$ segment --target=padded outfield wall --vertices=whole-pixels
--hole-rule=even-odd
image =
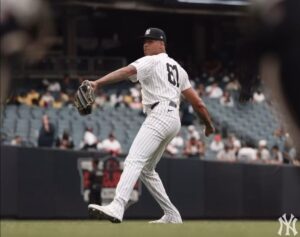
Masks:
[[[274,219],[285,213],[300,216],[300,168],[287,165],[280,166],[255,164],[229,163],[210,161],[163,158],[160,162],[157,169],[172,201],[178,208],[185,219],[203,218],[222,219]],[[90,186],[89,182],[85,178],[84,170],[88,170],[92,160],[97,160],[97,164],[103,168],[99,170],[101,184],[104,197],[111,195],[111,189],[116,183],[123,165],[123,157],[112,158],[104,154],[79,151],[66,151],[51,149],[23,148],[7,146],[1,146],[1,218],[19,218],[40,219],[65,218],[69,219],[80,218],[88,218],[87,207],[88,203],[84,199],[84,186]],[[134,198],[139,200],[127,210],[125,218],[155,218],[161,216],[161,211],[144,186],[137,182]],[[115,166],[115,161],[119,162],[119,166]]]

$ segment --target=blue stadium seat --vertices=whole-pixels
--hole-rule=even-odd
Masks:
[[[43,108],[37,107],[33,108],[32,107],[31,112],[32,118],[37,119],[41,119],[44,113],[45,113]]]

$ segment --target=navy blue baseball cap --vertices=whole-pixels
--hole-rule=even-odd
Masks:
[[[165,44],[166,42],[166,35],[164,31],[158,28],[148,28],[145,32],[144,36],[140,37],[143,39],[151,39],[164,41]]]

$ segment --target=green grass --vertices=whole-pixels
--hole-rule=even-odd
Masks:
[[[169,225],[148,224],[147,221],[125,221],[121,224],[114,224],[104,221],[47,221],[27,221],[1,220],[1,237],[87,237],[158,237],[166,237],[170,236],[175,237],[204,237],[208,236],[225,237],[265,237],[278,236],[277,233],[280,224],[276,221],[186,221],[181,225]],[[299,224],[297,224],[297,230],[300,231]]]

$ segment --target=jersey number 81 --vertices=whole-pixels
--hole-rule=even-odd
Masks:
[[[175,86],[179,87],[178,74],[178,70],[176,65],[172,65],[168,63],[166,63],[168,74],[168,81],[174,86]]]

